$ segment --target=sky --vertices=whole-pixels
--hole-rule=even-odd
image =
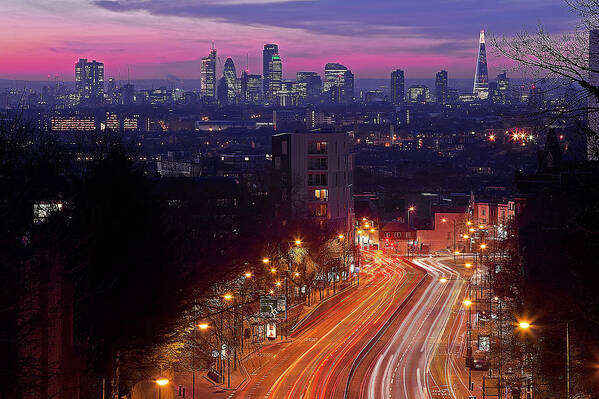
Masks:
[[[133,79],[163,79],[169,76],[184,79],[199,79],[200,58],[207,54],[213,41],[222,65],[227,57],[232,57],[239,73],[245,67],[247,54],[251,73],[262,73],[261,51],[264,43],[278,43],[285,76],[291,78],[298,71],[315,71],[322,74],[326,62],[340,62],[352,70],[357,78],[387,78],[392,70],[399,68],[405,70],[407,78],[428,78],[443,68],[449,71],[449,78],[471,78],[474,74],[480,29],[502,35],[510,35],[523,29],[534,30],[540,22],[550,32],[561,33],[573,28],[573,20],[562,0],[214,0],[0,0],[0,78],[11,79],[42,80],[55,77],[67,81],[74,80],[74,64],[81,57],[105,62],[106,78],[126,79],[128,67]],[[488,48],[489,74],[492,78],[509,64],[493,55]]]

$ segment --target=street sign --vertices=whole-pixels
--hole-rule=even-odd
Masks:
[[[267,327],[266,330],[267,330],[266,334],[267,338],[271,339],[275,339],[276,337],[276,324],[274,323],[267,323]]]
[[[261,317],[266,318],[276,318],[280,314],[285,313],[286,304],[286,300],[285,296],[261,296],[260,299],[260,313]]]

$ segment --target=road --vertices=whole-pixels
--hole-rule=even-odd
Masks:
[[[231,396],[237,398],[343,398],[348,375],[354,360],[385,323],[390,320],[406,297],[413,292],[426,273],[416,268],[408,267],[396,258],[384,255],[363,268],[360,287],[342,298],[335,305],[324,313],[317,316],[300,330],[291,335],[291,339],[268,347],[250,359],[245,365],[250,375],[251,379]]]
[[[452,372],[452,366],[459,368],[458,364],[438,359],[434,360],[441,344],[442,351],[455,350],[455,346],[460,340],[464,319],[454,318],[458,322],[450,324],[449,331],[445,331],[452,312],[459,304],[465,283],[454,270],[438,259],[416,259],[414,263],[426,270],[429,277],[426,285],[420,288],[403,312],[399,314],[379,342],[362,361],[351,383],[348,398],[375,398],[463,398],[463,390],[455,388],[458,374]],[[435,365],[437,372],[431,374],[431,364]],[[446,278],[447,282],[441,282],[442,277]],[[450,359],[456,362],[456,357]]]

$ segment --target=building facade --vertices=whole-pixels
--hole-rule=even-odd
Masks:
[[[201,93],[203,97],[210,99],[214,99],[216,96],[216,49],[213,47],[210,52],[209,56],[202,58],[201,71]]]
[[[325,67],[325,79],[323,88],[323,92],[327,94],[329,102],[334,103],[345,103],[352,102],[354,97],[354,76],[351,70],[349,70],[346,66],[336,63],[327,63]]]
[[[324,230],[331,232],[349,232],[353,223],[353,159],[351,138],[346,133],[283,133],[272,136],[274,180],[273,185],[273,192],[278,200],[277,212],[280,217],[313,220]]]
[[[262,83],[263,85],[263,94],[265,99],[271,97],[269,90],[270,84],[270,63],[274,55],[278,55],[279,52],[277,44],[265,44],[263,50],[263,69],[262,73],[263,79]]]
[[[390,86],[391,100],[392,104],[396,105],[401,105],[404,103],[405,83],[405,78],[403,70],[398,69],[391,72],[391,79]]]
[[[436,99],[438,103],[444,105],[447,103],[448,85],[448,75],[447,71],[443,70],[436,74],[435,87],[435,93]]]
[[[479,48],[476,69],[474,82],[473,93],[478,99],[487,99],[489,92],[488,70],[487,65],[486,51],[484,31],[485,30],[481,30],[479,38]]]
[[[87,59],[80,59],[75,65],[75,84],[80,103],[88,103],[94,105],[96,105],[102,102],[104,95],[104,64],[95,60],[90,61],[89,63]]]

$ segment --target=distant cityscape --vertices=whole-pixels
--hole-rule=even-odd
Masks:
[[[126,83],[110,76],[106,79],[104,62],[81,58],[74,66],[74,87],[62,81],[47,82],[39,90],[32,87],[11,87],[0,94],[0,107],[52,110],[108,106],[155,105],[252,105],[261,104],[273,107],[315,106],[321,104],[348,104],[354,102],[388,102],[395,106],[436,103],[444,106],[488,100],[495,104],[505,104],[511,102],[526,102],[531,94],[527,87],[521,87],[517,94],[509,95],[510,81],[505,72],[498,75],[494,81],[489,81],[487,65],[484,31],[481,30],[474,82],[469,92],[451,86],[448,72],[444,70],[437,73],[432,87],[422,84],[414,84],[406,87],[406,74],[401,68],[391,72],[388,85],[356,91],[354,74],[349,67],[335,62],[327,63],[324,68],[324,77],[313,71],[297,72],[295,80],[283,79],[284,59],[280,56],[278,44],[264,44],[262,75],[249,73],[247,66],[238,74],[239,68],[230,57],[222,63],[213,44],[208,55],[202,58],[199,67],[199,89],[185,89],[181,81],[171,80],[169,84],[155,88],[136,88],[129,75]],[[220,78],[216,70],[222,70]]]

